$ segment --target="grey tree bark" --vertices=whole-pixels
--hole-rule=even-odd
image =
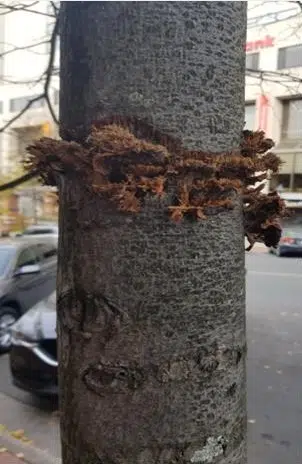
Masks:
[[[235,209],[223,212],[198,222],[173,223],[166,214],[165,200],[148,199],[141,213],[132,215],[119,212],[102,198],[89,192],[79,176],[69,174],[60,187],[60,229],[58,292],[59,381],[61,398],[61,430],[64,464],[158,464],[201,463],[246,464],[245,305],[245,280],[242,214],[239,201]],[[86,136],[93,121],[112,115],[136,116],[150,122],[160,130],[179,137],[185,147],[218,152],[238,147],[244,123],[244,89],[246,2],[91,2],[63,2],[61,15],[61,136],[81,140]]]

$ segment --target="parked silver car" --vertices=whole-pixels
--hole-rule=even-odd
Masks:
[[[24,315],[12,328],[12,347],[10,353],[10,366],[13,384],[19,388],[39,396],[50,395],[57,395],[58,391],[57,370],[58,363],[57,358],[56,310],[56,293],[54,292],[47,298],[39,302]]]
[[[21,237],[24,237],[29,239],[32,237],[37,238],[42,238],[51,237],[57,240],[59,231],[58,230],[58,226],[54,224],[41,224],[37,225],[33,225],[27,228],[22,232]]]
[[[279,244],[276,248],[271,248],[270,251],[280,257],[285,256],[293,255],[302,256],[302,216],[297,214],[296,214],[284,220],[282,226],[283,227],[282,234]]]
[[[0,353],[8,351],[11,345],[11,327],[25,312],[39,301],[45,298],[55,290],[56,282],[57,254],[57,244],[47,238],[46,239],[36,238],[35,240],[15,239],[5,240],[1,240],[0,245]]]

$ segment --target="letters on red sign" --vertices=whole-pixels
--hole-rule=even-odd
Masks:
[[[247,42],[245,46],[245,51],[247,52],[256,51],[260,49],[272,47],[275,45],[275,38],[271,36],[267,35],[264,39],[262,39],[254,41]]]

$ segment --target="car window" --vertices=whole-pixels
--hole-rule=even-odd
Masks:
[[[57,247],[53,244],[37,244],[36,247],[37,253],[39,257],[40,260],[44,261],[50,259],[52,259],[57,256]]]
[[[24,231],[23,235],[32,235],[49,234],[53,234],[57,232],[53,229],[47,228],[40,228],[38,229],[28,229]]]
[[[15,250],[14,252],[13,248],[7,247],[1,247],[0,250],[0,277],[2,277],[5,273],[6,270],[12,261],[14,254],[15,256]]]
[[[16,268],[18,269],[21,267],[28,265],[33,265],[38,264],[38,258],[33,247],[29,247],[27,248],[22,250],[19,255],[17,259]]]

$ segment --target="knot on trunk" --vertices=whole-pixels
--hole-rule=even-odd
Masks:
[[[281,233],[280,219],[286,214],[285,204],[276,192],[264,194],[263,189],[269,172],[277,173],[281,163],[278,156],[269,151],[274,145],[272,140],[265,138],[264,132],[243,131],[240,146],[232,151],[220,153],[206,153],[202,151],[185,149],[180,141],[158,131],[146,123],[134,118],[113,117],[95,123],[84,143],[43,138],[27,148],[29,156],[26,162],[27,169],[40,172],[46,183],[55,184],[57,175],[71,176],[77,173],[88,188],[112,201],[119,210],[129,213],[138,213],[143,205],[146,195],[161,197],[165,195],[168,201],[168,213],[173,221],[179,222],[189,218],[195,220],[205,219],[209,214],[216,214],[226,209],[232,209],[238,196],[242,199],[245,234],[250,243],[250,250],[256,241],[262,241],[268,246],[277,246]]]

